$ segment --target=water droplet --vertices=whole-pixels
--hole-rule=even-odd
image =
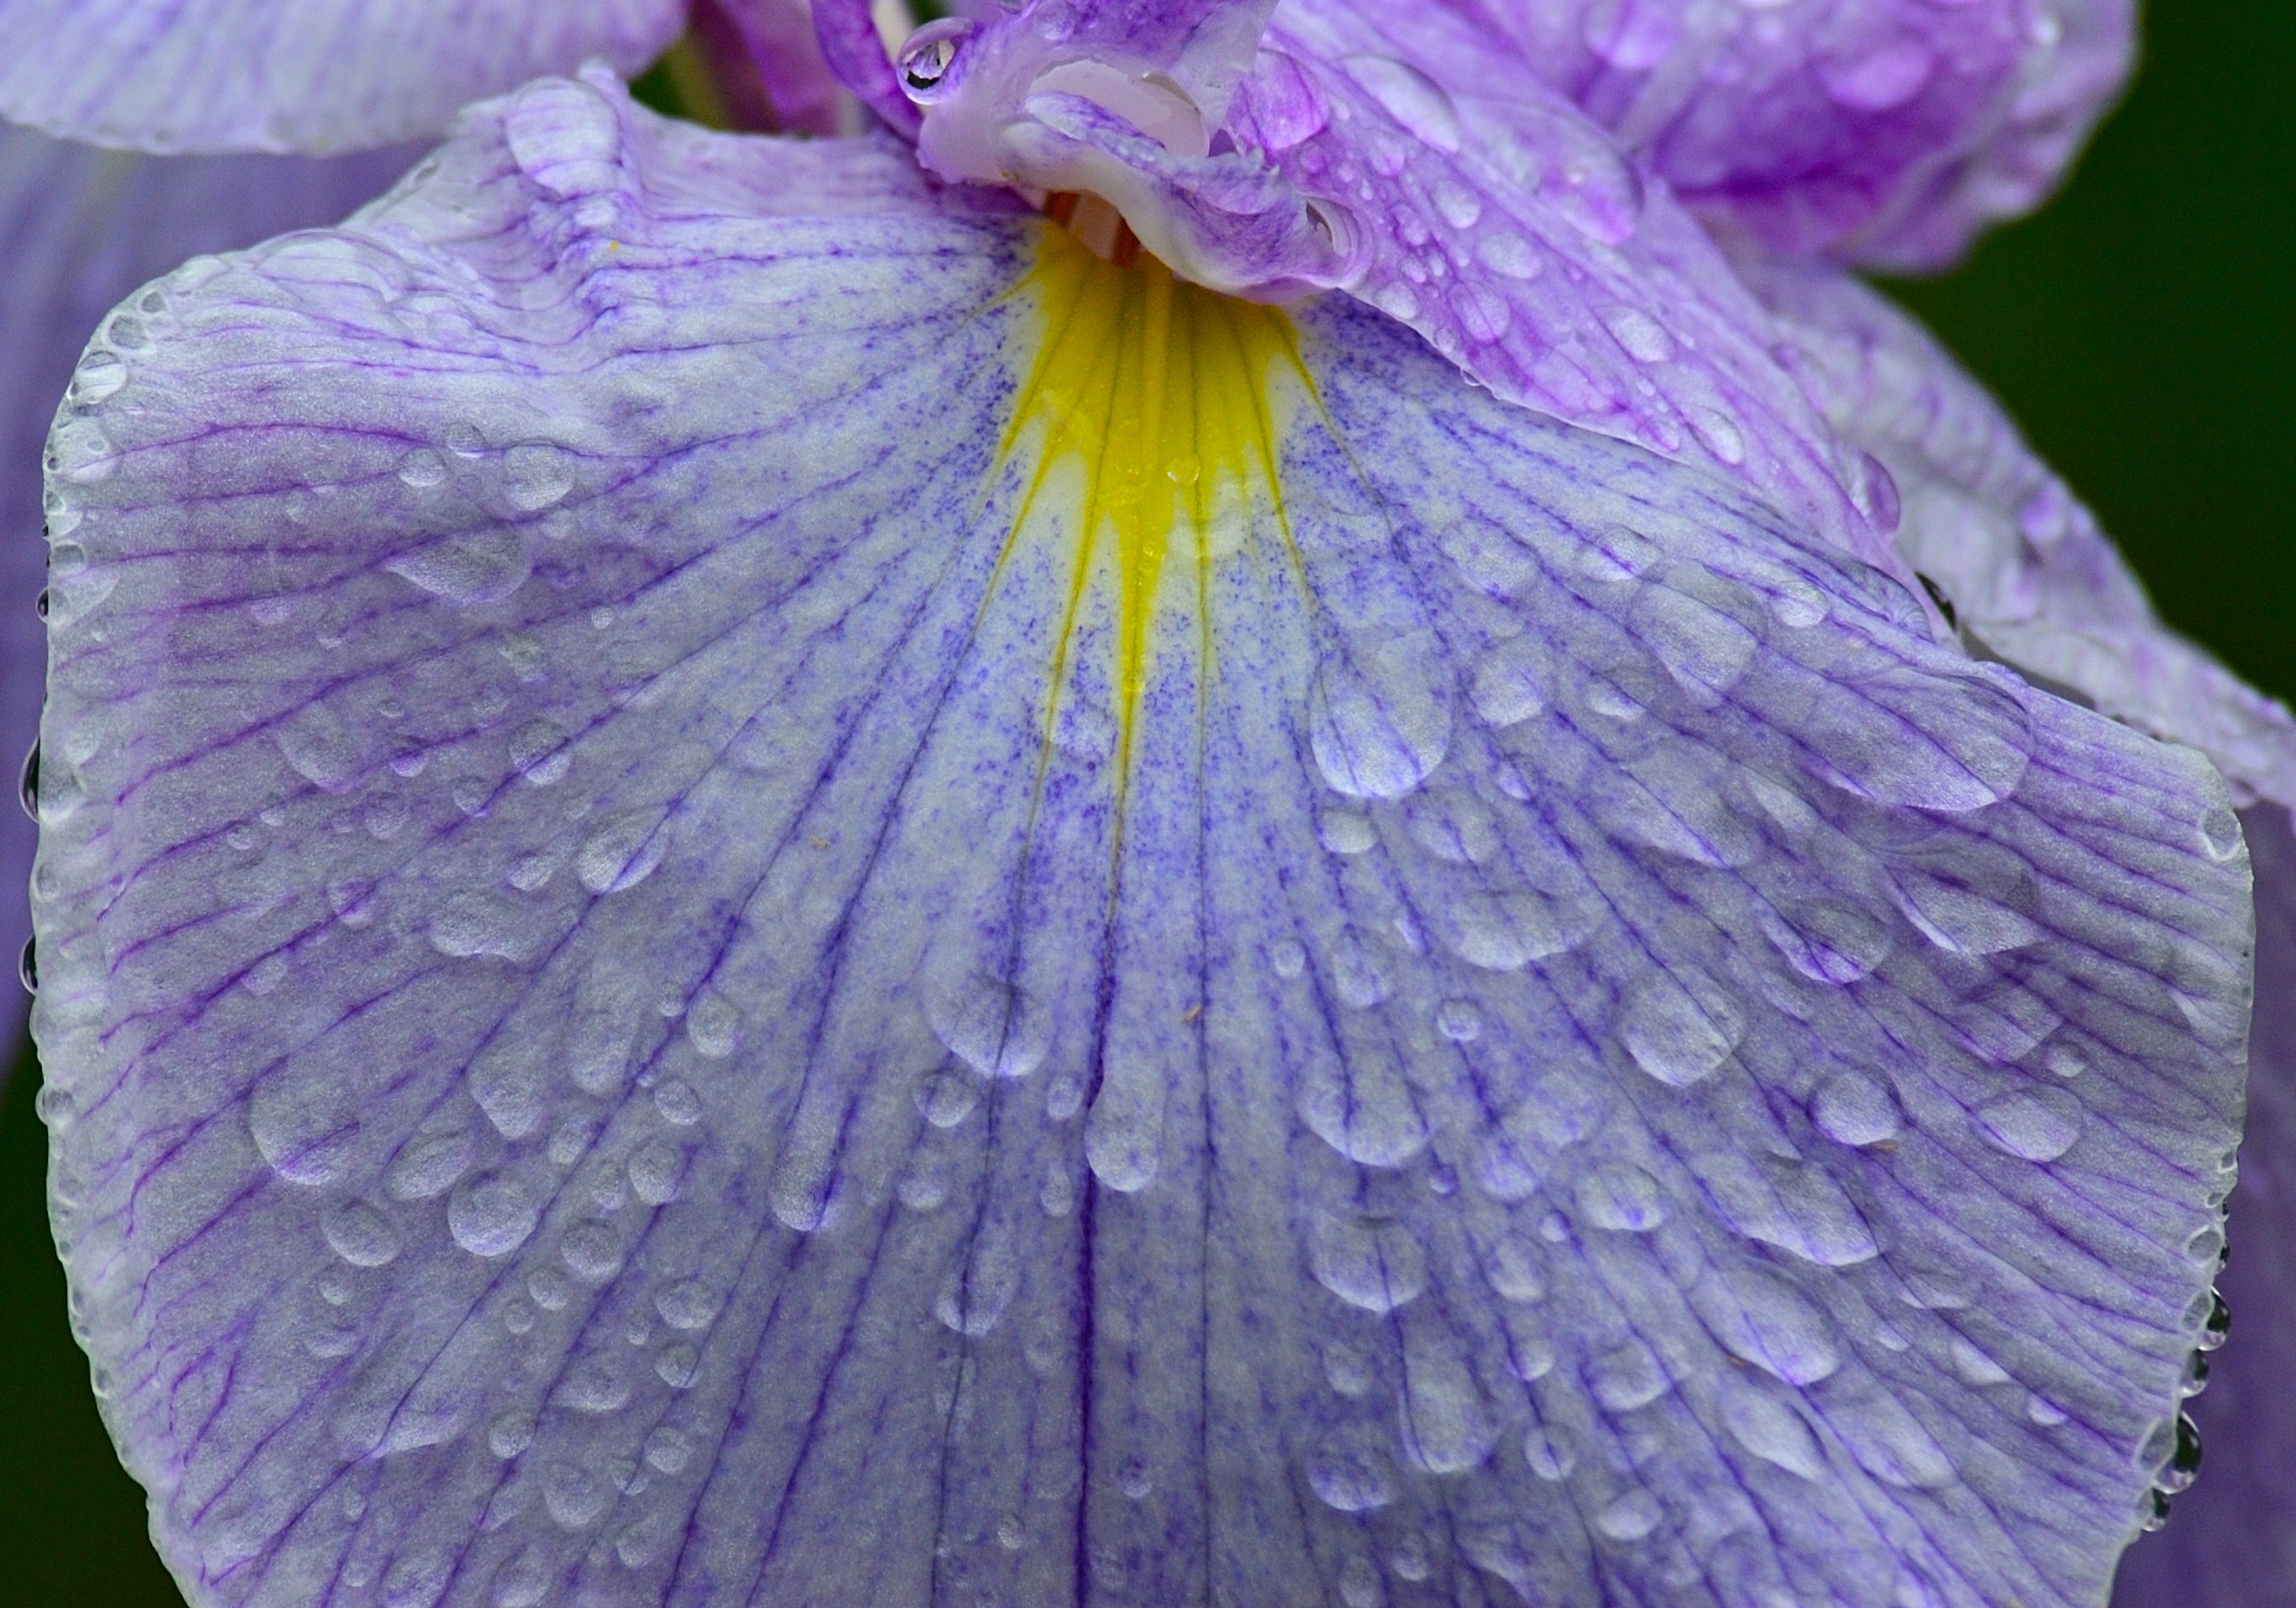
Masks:
[[[988,1334],[1000,1320],[1019,1291],[1020,1266],[1009,1244],[993,1231],[985,1231],[973,1242],[971,1252],[961,1265],[951,1269],[937,1298],[933,1310],[940,1322],[954,1332],[973,1337]]]
[[[668,1346],[656,1355],[655,1372],[664,1383],[674,1389],[681,1390],[688,1388],[695,1382],[699,1373],[699,1353],[693,1346],[681,1341]]]
[[[1907,1407],[1878,1384],[1866,1382],[1845,1389],[1831,1389],[1826,1402],[1826,1422],[1862,1467],[1885,1483],[1903,1489],[1933,1489],[1951,1482],[1956,1474],[1950,1459]]]
[[[522,513],[533,513],[549,508],[563,499],[572,489],[575,480],[573,459],[564,449],[550,442],[530,441],[513,445],[504,455],[502,486],[506,501]]]
[[[1620,1497],[1595,1513],[1591,1525],[1600,1534],[1614,1541],[1626,1542],[1641,1539],[1651,1534],[1658,1526],[1663,1515],[1656,1498],[1645,1490],[1636,1489]]]
[[[1757,918],[1766,936],[1797,972],[1816,981],[1840,986],[1856,982],[1871,974],[1888,956],[1894,943],[1889,929],[1859,907],[1838,900],[1818,899],[1791,904],[1782,910],[1763,907]]]
[[[1406,1226],[1392,1219],[1352,1214],[1324,1217],[1316,1228],[1310,1250],[1310,1265],[1317,1281],[1348,1304],[1375,1314],[1387,1314],[1417,1298],[1428,1287],[1423,1249]]]
[[[1464,1473],[1481,1464],[1496,1445],[1497,1429],[1471,1372],[1458,1358],[1423,1341],[1406,1345],[1404,1362],[1405,1389],[1400,1405],[1403,1448],[1409,1462],[1427,1473],[1439,1475]]]
[[[1721,1399],[1721,1417],[1726,1427],[1741,1446],[1754,1456],[1809,1481],[1819,1481],[1825,1472],[1824,1457],[1807,1423],[1790,1406],[1769,1392],[1738,1385],[1726,1390]]]
[[[2054,1161],[2070,1149],[2079,1136],[2082,1112],[2079,1103],[2062,1090],[2046,1089],[2013,1092],[1986,1103],[1974,1113],[1980,1132],[1988,1141],[2008,1154],[2033,1162]]]
[[[1431,187],[1431,196],[1438,211],[1452,228],[1464,231],[1472,227],[1481,217],[1484,209],[1482,199],[1464,185],[1447,177],[1439,177]]]
[[[1269,951],[1271,967],[1279,978],[1295,979],[1305,973],[1307,955],[1304,946],[1294,939],[1283,939],[1272,945]]]
[[[1368,1167],[1390,1169],[1403,1165],[1424,1148],[1430,1135],[1406,1079],[1390,1052],[1370,1044],[1350,1046],[1347,1061],[1319,1060],[1302,1075],[1297,1109],[1308,1128],[1344,1157]]]
[[[714,1289],[698,1280],[686,1280],[664,1286],[654,1295],[654,1305],[664,1322],[676,1330],[690,1332],[704,1329],[715,1321],[723,1305],[722,1298]]]
[[[1629,356],[1642,364],[1652,365],[1666,362],[1673,357],[1676,344],[1667,332],[1653,317],[1637,308],[1619,306],[1603,316],[1606,327]]]
[[[1408,323],[1418,317],[1422,308],[1419,298],[1408,284],[1389,282],[1374,289],[1371,299],[1374,305],[1400,322]]]
[[[19,977],[20,985],[28,994],[37,997],[39,987],[37,938],[28,938],[20,952]]]
[[[1346,1608],[1378,1608],[1385,1598],[1378,1570],[1370,1560],[1358,1555],[1347,1559],[1339,1570],[1338,1583],[1341,1597]]]
[[[920,1115],[934,1128],[951,1129],[960,1126],[978,1105],[982,1087],[980,1079],[968,1071],[944,1065],[927,1073],[918,1081],[914,1100]]]
[[[1397,798],[1413,790],[1439,764],[1448,749],[1453,719],[1441,680],[1441,658],[1434,644],[1421,636],[1391,640],[1353,658],[1337,657],[1326,661],[1311,689],[1308,711],[1310,745],[1322,775],[1337,792],[1357,798]]]
[[[1446,1038],[1456,1043],[1472,1042],[1480,1037],[1484,1023],[1480,1008],[1469,999],[1455,998],[1444,1001],[1438,1008],[1435,1020],[1438,1030]]]
[[[46,462],[50,471],[78,485],[96,484],[109,479],[119,468],[119,452],[102,428],[91,419],[78,419],[58,427],[50,439]]]
[[[1162,1069],[1153,1062],[1118,1060],[1104,1068],[1101,1088],[1094,1098],[1086,1123],[1085,1151],[1088,1166],[1103,1185],[1123,1194],[1146,1188],[1157,1175],[1164,1140],[1165,1094]]]
[[[2238,816],[2229,808],[2219,806],[2212,808],[2203,815],[2199,824],[2199,834],[2204,851],[2212,858],[2220,862],[2233,860],[2246,846]]]
[[[1450,299],[1452,309],[1465,334],[1478,344],[1490,345],[1503,339],[1512,326],[1513,311],[1508,303],[1480,284],[1463,282],[1453,290]]]
[[[1645,1233],[1659,1227],[1669,1216],[1665,1197],[1656,1179],[1642,1169],[1627,1162],[1607,1162],[1599,1167],[1578,1186],[1577,1198],[1580,1212],[1596,1227],[1615,1231]]]
[[[1648,1346],[1638,1341],[1632,1341],[1591,1359],[1585,1367],[1589,1391],[1599,1404],[1611,1412],[1629,1411],[1653,1401],[1671,1389],[1671,1382]]]
[[[40,742],[37,738],[28,751],[20,768],[19,783],[19,800],[24,813],[37,824],[42,820],[40,798],[42,749]]]
[[[316,1185],[332,1182],[350,1153],[359,1126],[348,1095],[338,1080],[324,1072],[302,1067],[290,1067],[259,1079],[250,1094],[248,1109],[249,1129],[259,1153],[281,1177],[293,1183]]]
[[[433,449],[424,447],[412,450],[402,458],[398,472],[398,478],[405,485],[416,489],[427,489],[441,484],[447,475],[443,457]]]
[[[1379,1437],[1365,1425],[1353,1425],[1338,1428],[1325,1436],[1309,1456],[1308,1472],[1310,1487],[1325,1505],[1341,1513],[1371,1512],[1394,1502],[1397,1493],[1393,1470]]]
[[[1343,1004],[1357,1009],[1366,1009],[1382,1003],[1389,995],[1389,983],[1376,958],[1357,940],[1347,939],[1334,949],[1330,964],[1333,991]]]
[[[1656,972],[1642,979],[1628,992],[1619,1019],[1619,1038],[1638,1066],[1659,1081],[1676,1087],[1687,1087],[1714,1073],[1736,1048],[1745,1031],[1743,1015],[1720,986],[1702,972],[1685,968],[1678,972]]]
[[[401,1145],[386,1175],[385,1186],[395,1198],[408,1202],[432,1199],[447,1191],[463,1174],[475,1156],[473,1136],[456,1119],[449,1118],[438,1127],[426,1126]]]
[[[1904,105],[1920,93],[1934,71],[1937,58],[1919,41],[1904,37],[1851,62],[1820,63],[1816,73],[1827,94],[1841,105],[1864,112],[1879,112]]]
[[[1840,1143],[1855,1146],[1871,1145],[1893,1138],[1900,1130],[1902,1120],[1896,1097],[1886,1086],[1861,1073],[1845,1072],[1827,1080],[1816,1092],[1810,1107],[1812,1120],[1824,1134]]]
[[[1543,266],[1534,248],[1519,234],[1502,230],[1485,234],[1477,242],[1476,256],[1484,267],[1505,277],[1523,281],[1534,279],[1542,272]]]
[[[1461,150],[1463,132],[1456,108],[1444,90],[1414,67],[1390,58],[1366,55],[1343,58],[1341,69],[1414,135],[1439,151],[1452,154]]]
[[[1342,856],[1352,856],[1364,853],[1374,847],[1377,841],[1376,830],[1368,816],[1358,810],[1331,808],[1323,812],[1318,823],[1319,840],[1331,853]]]
[[[1783,581],[1770,596],[1768,605],[1773,617],[1788,628],[1799,630],[1810,628],[1823,622],[1829,611],[1829,605],[1824,594],[1807,583],[1797,579]]]
[[[498,1460],[510,1461],[522,1455],[531,1445],[537,1425],[535,1414],[521,1409],[509,1409],[497,1415],[489,1425],[487,1436],[488,1449]]]
[[[1938,948],[1960,956],[1986,956],[2026,948],[2040,941],[2043,934],[2038,923],[2002,899],[2027,906],[2036,901],[2030,879],[2021,874],[2011,884],[1996,889],[2001,897],[1911,866],[1892,866],[1890,874],[1893,900],[1910,923]]]
[[[384,568],[427,593],[463,607],[498,602],[514,593],[531,574],[531,562],[520,532],[507,527],[490,527],[443,538],[386,560]]]
[[[373,1268],[386,1266],[397,1258],[402,1246],[398,1232],[376,1209],[359,1201],[348,1201],[330,1208],[322,1217],[322,1233],[331,1249],[345,1261],[357,1267]]]
[[[1965,1382],[1980,1387],[2006,1382],[2012,1376],[1998,1362],[1964,1336],[1955,1334],[1949,1341],[1948,1354],[1956,1374]]]
[[[691,1126],[701,1118],[702,1109],[700,1098],[692,1087],[681,1079],[672,1078],[657,1084],[652,1092],[652,1098],[658,1113],[665,1122],[679,1127]]]
[[[625,1169],[633,1193],[643,1203],[659,1207],[676,1199],[684,1176],[685,1161],[678,1146],[659,1137],[642,1144],[631,1153]]]
[[[514,767],[532,786],[548,786],[564,778],[572,759],[565,745],[569,736],[555,722],[539,718],[522,726],[510,739],[510,754]]]
[[[112,353],[94,349],[82,358],[70,385],[69,399],[72,406],[92,406],[109,399],[126,385],[129,373],[127,364]]]
[[[1524,1446],[1526,1460],[1532,1473],[1539,1479],[1557,1483],[1566,1478],[1575,1470],[1577,1460],[1576,1452],[1567,1432],[1557,1426],[1534,1426],[1526,1432]]]
[[[1529,890],[1472,894],[1456,902],[1444,914],[1447,940],[1460,958],[1477,968],[1509,972],[1568,951],[1584,940],[1594,924],[1585,910]]]
[[[712,986],[705,984],[691,999],[684,1015],[685,1035],[698,1054],[709,1060],[721,1060],[731,1056],[739,1043],[742,1014],[734,1003]]]
[[[357,742],[340,718],[324,705],[308,704],[298,710],[277,730],[275,741],[290,765],[310,783],[327,792],[339,792],[347,789],[357,773],[360,760]]]
[[[934,1031],[949,1051],[984,1078],[1021,1078],[1040,1067],[1050,1047],[1051,1021],[1042,1004],[1026,991],[986,972],[975,972],[938,996],[928,1009],[928,1019]]]
[[[2043,1427],[2052,1427],[2067,1422],[2070,1415],[2062,1407],[2036,1392],[2030,1396],[2026,1407],[2026,1415],[2032,1423]]]
[[[1528,635],[1505,641],[1484,654],[1475,664],[1470,682],[1470,700],[1479,718],[1492,726],[1505,728],[1529,720],[1544,712],[1552,704],[1549,653],[1539,638]]]
[[[603,896],[625,890],[644,881],[658,868],[668,848],[669,833],[665,814],[659,810],[641,810],[612,816],[594,831],[585,841],[576,856],[576,873],[583,886],[594,894]]]
[[[525,1187],[515,1178],[498,1173],[482,1173],[456,1187],[447,1210],[448,1228],[457,1244],[471,1254],[485,1258],[499,1257],[517,1249],[530,1235],[538,1219],[537,1210]]]
[[[1716,459],[1726,464],[1734,466],[1744,462],[1746,448],[1743,434],[1735,422],[1718,410],[1693,404],[1685,407],[1684,412],[1693,430]]]
[[[577,1225],[565,1235],[560,1248],[560,1258],[576,1276],[592,1284],[603,1284],[620,1271],[624,1262],[620,1235],[611,1224],[594,1220]]]
[[[562,199],[606,192],[619,184],[619,123],[613,109],[597,91],[578,82],[545,78],[520,90],[504,117],[504,132],[510,152],[519,167],[545,192]]]
[[[1801,735],[1823,761],[1828,780],[1876,803],[1956,813],[1977,809],[2009,798],[2027,774],[2033,746],[2030,714],[2014,693],[1981,675],[1934,675],[1908,669],[1836,684],[1815,707]]]

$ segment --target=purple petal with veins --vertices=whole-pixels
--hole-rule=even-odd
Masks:
[[[62,137],[157,152],[342,152],[438,135],[463,103],[512,87],[538,73],[569,71],[592,56],[634,73],[653,59],[684,25],[685,0],[0,0],[0,35],[10,42],[0,65],[0,117]]]
[[[2128,77],[2135,36],[2132,0],[1808,0],[1795,5],[1708,5],[1691,0],[1463,0],[1454,8],[1514,42],[1543,81],[1568,95],[1633,151],[1644,153],[1689,204],[1719,228],[1789,254],[1824,252],[1898,270],[1937,269],[1956,259],[1985,226],[2027,211],[2049,193]]]
[[[12,762],[23,758],[37,735],[46,640],[34,603],[44,585],[39,459],[59,396],[95,397],[125,369],[100,350],[74,374],[91,331],[129,291],[193,255],[244,247],[285,230],[335,222],[381,192],[420,154],[411,148],[332,160],[263,158],[158,160],[63,144],[27,130],[0,128],[0,238],[8,242],[9,268],[0,285],[0,443],[6,465],[0,480],[0,662],[11,668],[0,683],[0,750]],[[24,811],[0,811],[0,956],[17,956],[31,931],[25,893],[36,833]],[[69,607],[77,582],[62,575],[55,587]]]
[[[1750,259],[1742,271],[1800,352],[1797,371],[1842,438],[1885,464],[1904,500],[1896,544],[1904,560],[1948,595],[1962,625],[1989,652],[2152,734],[2201,749],[2225,772],[2241,800],[2296,800],[2296,718],[2158,619],[2136,579],[2072,492],[2031,451],[2001,407],[1913,318],[1846,274],[1818,265]]]
[[[2232,1198],[2229,1227],[2233,1254],[2219,1281],[2234,1322],[2225,1346],[2207,1356],[2206,1391],[2190,1407],[2204,1450],[2199,1482],[2177,1498],[2169,1524],[2125,1554],[2112,1600],[2115,1608],[2274,1608],[2296,1597],[2296,1536],[2287,1519],[2296,1509],[2296,1408],[2288,1383],[2296,1374],[2296,846],[2285,809],[2266,804],[2242,817],[2254,863],[2257,911],[2256,1012],[2251,1039],[2251,1069],[2239,1185]]]
[[[154,1535],[194,1603],[936,1604],[1269,1601],[2095,1604],[2172,1450],[2185,1357],[2204,1331],[2244,1064],[2250,884],[2226,789],[2208,764],[1939,646],[1909,595],[1723,478],[1500,401],[1391,320],[1341,296],[1275,314],[1087,257],[1047,225],[930,185],[893,140],[790,144],[665,127],[601,82],[544,82],[481,108],[409,185],[352,221],[161,281],[119,388],[61,417],[57,490],[81,517],[86,598],[55,623],[46,737],[70,801],[45,827],[37,1033],[53,1086],[54,1216],[111,1424],[153,1498]],[[1181,531],[1151,608],[1103,540],[1086,467],[1008,462],[1032,364],[1101,318],[1111,341],[1198,330],[1107,370],[1193,376],[1272,330],[1264,394],[1214,392],[1200,430],[1258,430],[1267,492]]]

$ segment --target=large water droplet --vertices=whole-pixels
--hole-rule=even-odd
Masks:
[[[1589,1391],[1598,1403],[1611,1412],[1630,1411],[1654,1400],[1671,1388],[1671,1382],[1648,1346],[1638,1341],[1632,1341],[1591,1358],[1585,1368]]]
[[[69,400],[74,406],[91,406],[107,400],[126,385],[129,373],[127,364],[113,353],[92,349],[81,361],[75,373],[70,389]]]
[[[119,452],[102,428],[92,419],[78,419],[62,425],[51,436],[46,463],[50,471],[76,484],[95,484],[109,479],[119,469]]]
[[[1766,1391],[1734,1384],[1722,1395],[1721,1419],[1734,1439],[1751,1454],[1809,1481],[1816,1481],[1825,1473],[1823,1456],[1808,1425],[1790,1406]]]
[[[515,508],[524,513],[537,513],[562,500],[573,488],[575,478],[573,459],[564,449],[550,442],[530,441],[512,446],[504,455],[502,483],[504,497]]]
[[[1812,1119],[1820,1130],[1839,1143],[1857,1146],[1871,1145],[1893,1138],[1900,1129],[1902,1120],[1897,1100],[1887,1086],[1859,1072],[1844,1072],[1826,1081],[1816,1092],[1810,1107]]]
[[[702,1330],[714,1322],[724,1303],[717,1290],[698,1280],[685,1280],[664,1286],[654,1295],[654,1306],[663,1321],[674,1329],[688,1332]]]
[[[544,79],[519,92],[504,117],[504,131],[511,155],[523,171],[548,193],[562,199],[608,191],[618,184],[621,138],[619,120],[613,109],[598,92],[585,85],[563,79]]]
[[[340,718],[324,705],[308,703],[295,712],[278,729],[275,741],[291,767],[308,780],[327,792],[345,791],[358,772],[358,744]]]
[[[1861,980],[1874,971],[1889,955],[1893,940],[1889,928],[1861,907],[1841,900],[1819,899],[1790,904],[1782,910],[1759,909],[1757,918],[1766,936],[1798,973],[1820,982],[1843,986]]]
[[[1665,1222],[1669,1212],[1660,1183],[1643,1169],[1626,1162],[1607,1162],[1599,1167],[1578,1185],[1576,1194],[1579,1210],[1595,1227],[1617,1232],[1650,1233]]]
[[[1439,650],[1431,639],[1422,635],[1389,641],[1353,657],[1336,656],[1325,662],[1309,694],[1309,742],[1319,769],[1332,787],[1352,797],[1396,798],[1415,788],[1445,758],[1452,733],[1452,718]]]
[[[516,1250],[530,1235],[538,1219],[537,1210],[525,1187],[516,1178],[499,1173],[482,1173],[456,1188],[447,1210],[448,1227],[456,1243],[471,1254],[486,1258],[500,1257]]]
[[[1157,1175],[1164,1140],[1165,1090],[1160,1067],[1152,1062],[1127,1060],[1109,1066],[1086,1120],[1085,1145],[1086,1161],[1103,1186],[1120,1193],[1136,1193],[1146,1187]]]
[[[652,809],[629,812],[611,817],[593,831],[576,855],[576,872],[584,888],[600,896],[623,891],[644,881],[657,869],[667,851],[670,836],[664,811]]]
[[[1415,1466],[1434,1475],[1463,1473],[1481,1464],[1497,1443],[1497,1427],[1471,1372],[1457,1357],[1431,1342],[1416,1340],[1406,1346],[1404,1364],[1405,1387],[1400,1406],[1404,1453]]]
[[[369,1268],[386,1266],[397,1258],[402,1246],[398,1231],[373,1207],[355,1200],[338,1203],[322,1215],[322,1232],[332,1251],[353,1266]]]
[[[457,1120],[448,1119],[436,1127],[424,1127],[401,1146],[385,1176],[385,1186],[395,1198],[409,1202],[431,1199],[446,1192],[463,1174],[475,1156],[473,1136]]]
[[[1398,1491],[1391,1464],[1379,1437],[1366,1426],[1352,1425],[1334,1430],[1321,1440],[1308,1459],[1308,1475],[1311,1489],[1328,1506],[1343,1513],[1369,1512],[1393,1502]]]
[[[1730,1353],[1796,1386],[1812,1384],[1836,1373],[1841,1363],[1830,1321],[1807,1296],[1782,1277],[1752,1268],[1712,1276],[1693,1290],[1693,1301],[1710,1332]]]
[[[387,560],[383,567],[424,591],[456,604],[468,606],[500,601],[513,593],[531,575],[531,562],[520,532],[509,528],[493,527],[449,537]]]
[[[1579,906],[1529,890],[1470,894],[1441,914],[1448,942],[1460,957],[1473,966],[1498,972],[1514,971],[1570,950],[1584,940],[1595,926],[1592,915]]]
[[[2083,1111],[2079,1102],[2060,1089],[2015,1091],[1986,1103],[1974,1113],[1980,1130],[1988,1140],[2008,1154],[2034,1162],[2054,1161],[2071,1148],[2080,1134]]]
[[[2026,775],[2033,746],[2030,714],[2015,693],[1979,675],[1933,675],[1908,668],[1833,685],[1816,706],[1802,735],[1824,763],[1824,775],[1836,784],[1878,803],[1951,812],[1972,811],[2009,798]]]
[[[1051,1021],[1042,1004],[1026,991],[984,972],[974,972],[937,995],[928,1008],[928,1019],[934,1031],[949,1051],[985,1078],[1018,1078],[1026,1076],[1041,1065],[1050,1047]]]
[[[1389,1053],[1368,1044],[1349,1047],[1347,1061],[1320,1060],[1302,1075],[1298,1110],[1308,1128],[1342,1155],[1363,1165],[1378,1168],[1398,1168],[1420,1153],[1428,1143],[1429,1132],[1400,1069]]]
[[[560,1257],[575,1276],[591,1284],[603,1284],[623,1268],[624,1256],[620,1235],[611,1223],[594,1220],[578,1224],[569,1230],[560,1244]]]
[[[255,1085],[247,1107],[250,1130],[259,1153],[281,1177],[297,1184],[319,1185],[332,1181],[350,1153],[359,1125],[341,1080],[322,1071],[291,1066],[265,1077]]]
[[[1687,1087],[1712,1074],[1736,1048],[1745,1031],[1743,1015],[1724,989],[1703,973],[1688,968],[1677,972],[1655,972],[1643,978],[1629,990],[1619,1018],[1619,1038],[1638,1066],[1661,1082],[1676,1087]]]
[[[941,1323],[956,1333],[977,1337],[991,1332],[1009,1307],[1020,1286],[1020,1266],[1009,1243],[993,1230],[981,1233],[964,1262],[951,1270],[936,1300],[934,1312]]]
[[[1456,109],[1447,92],[1414,68],[1390,58],[1367,55],[1345,58],[1341,64],[1343,70],[1413,135],[1438,150],[1449,153],[1461,150],[1463,132]]]
[[[1406,1226],[1390,1218],[1351,1214],[1325,1217],[1317,1224],[1310,1251],[1310,1265],[1318,1282],[1349,1304],[1376,1314],[1385,1314],[1417,1298],[1427,1287],[1424,1251]]]

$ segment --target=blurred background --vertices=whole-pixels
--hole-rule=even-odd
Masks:
[[[2164,616],[2271,694],[2296,698],[2296,7],[2259,0],[2168,0],[2148,20],[2147,57],[2131,95],[2103,130],[2066,192],[2037,217],[1996,234],[1964,267],[1942,280],[1890,285],[2002,398],[2041,451],[2087,498],[2149,586]],[[44,1210],[45,1137],[33,1111],[37,1072],[26,1046],[0,1097],[0,1603],[45,1608],[182,1608],[146,1538],[142,1493],[119,1468],[88,1391],[86,1361],[71,1339]]]

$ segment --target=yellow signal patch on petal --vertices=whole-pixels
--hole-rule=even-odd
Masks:
[[[1144,252],[1125,266],[1102,258],[1062,228],[1042,230],[1037,265],[1024,283],[1037,345],[1000,451],[1003,462],[1030,453],[1028,488],[1006,552],[1038,521],[1049,518],[1075,546],[1066,607],[1053,669],[1046,731],[1053,726],[1082,607],[1096,572],[1113,577],[1119,776],[1128,772],[1160,592],[1169,580],[1193,581],[1201,605],[1214,560],[1263,503],[1282,523],[1285,518],[1277,466],[1277,381],[1287,373],[1312,394],[1291,323],[1279,308],[1241,301],[1181,281]],[[1048,495],[1057,474],[1072,463],[1080,472],[1072,518]]]

